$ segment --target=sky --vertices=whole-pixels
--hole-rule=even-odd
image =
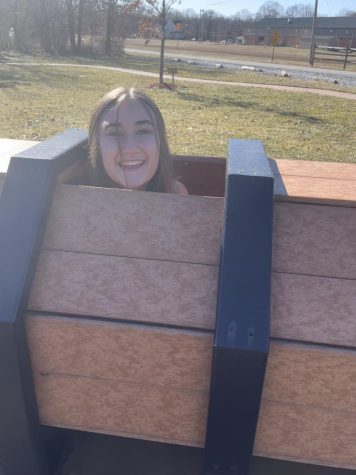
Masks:
[[[191,9],[195,10],[198,15],[201,9],[208,10],[213,10],[220,14],[228,16],[233,15],[239,11],[246,9],[252,13],[256,13],[265,0],[181,0],[180,4],[176,3],[173,8],[180,10]],[[341,9],[356,10],[356,0],[318,0],[318,16],[337,16]],[[315,0],[276,0],[282,5],[286,8],[286,7],[297,4],[310,4],[315,5]]]

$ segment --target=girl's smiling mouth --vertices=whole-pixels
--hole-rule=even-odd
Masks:
[[[128,160],[119,163],[120,167],[127,170],[133,170],[139,168],[146,163],[145,162],[144,160]]]

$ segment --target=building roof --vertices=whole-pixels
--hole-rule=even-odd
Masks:
[[[254,22],[249,23],[246,28],[285,28],[312,28],[313,17],[297,18],[286,18],[267,18]],[[356,16],[348,17],[316,17],[316,24],[317,28],[322,28],[335,29],[339,28],[344,29],[356,29]]]

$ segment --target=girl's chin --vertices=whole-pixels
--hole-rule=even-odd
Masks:
[[[146,189],[147,184],[150,180],[144,181],[146,180],[136,180],[127,178],[126,181],[121,181],[123,180],[117,181],[115,180],[119,187],[123,189],[141,191]]]

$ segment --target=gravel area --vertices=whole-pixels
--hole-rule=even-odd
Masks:
[[[262,63],[258,65],[239,65],[223,62],[222,64],[225,69],[240,70],[249,70],[256,71],[263,75],[272,76],[290,77],[295,79],[309,81],[313,80],[318,81],[323,81],[344,86],[356,86],[356,73],[352,72],[349,72],[320,69],[313,69],[307,70],[303,68],[299,68],[293,67],[293,69],[284,65],[273,66],[273,67]],[[212,66],[210,62],[198,63],[207,67]],[[216,67],[215,63],[212,67]]]
[[[210,68],[215,68],[219,65],[228,70],[245,70],[259,71],[262,75],[281,76],[285,74],[292,78],[300,80],[307,80],[324,81],[337,84],[344,86],[356,86],[356,72],[341,70],[323,69],[315,67],[306,67],[287,65],[273,64],[232,60],[222,60],[222,58],[202,57],[203,56],[176,55],[166,52],[165,56],[175,62],[193,63],[200,66]],[[126,52],[132,52],[159,55],[159,52],[136,50],[127,47]],[[342,65],[337,66],[341,68]]]

